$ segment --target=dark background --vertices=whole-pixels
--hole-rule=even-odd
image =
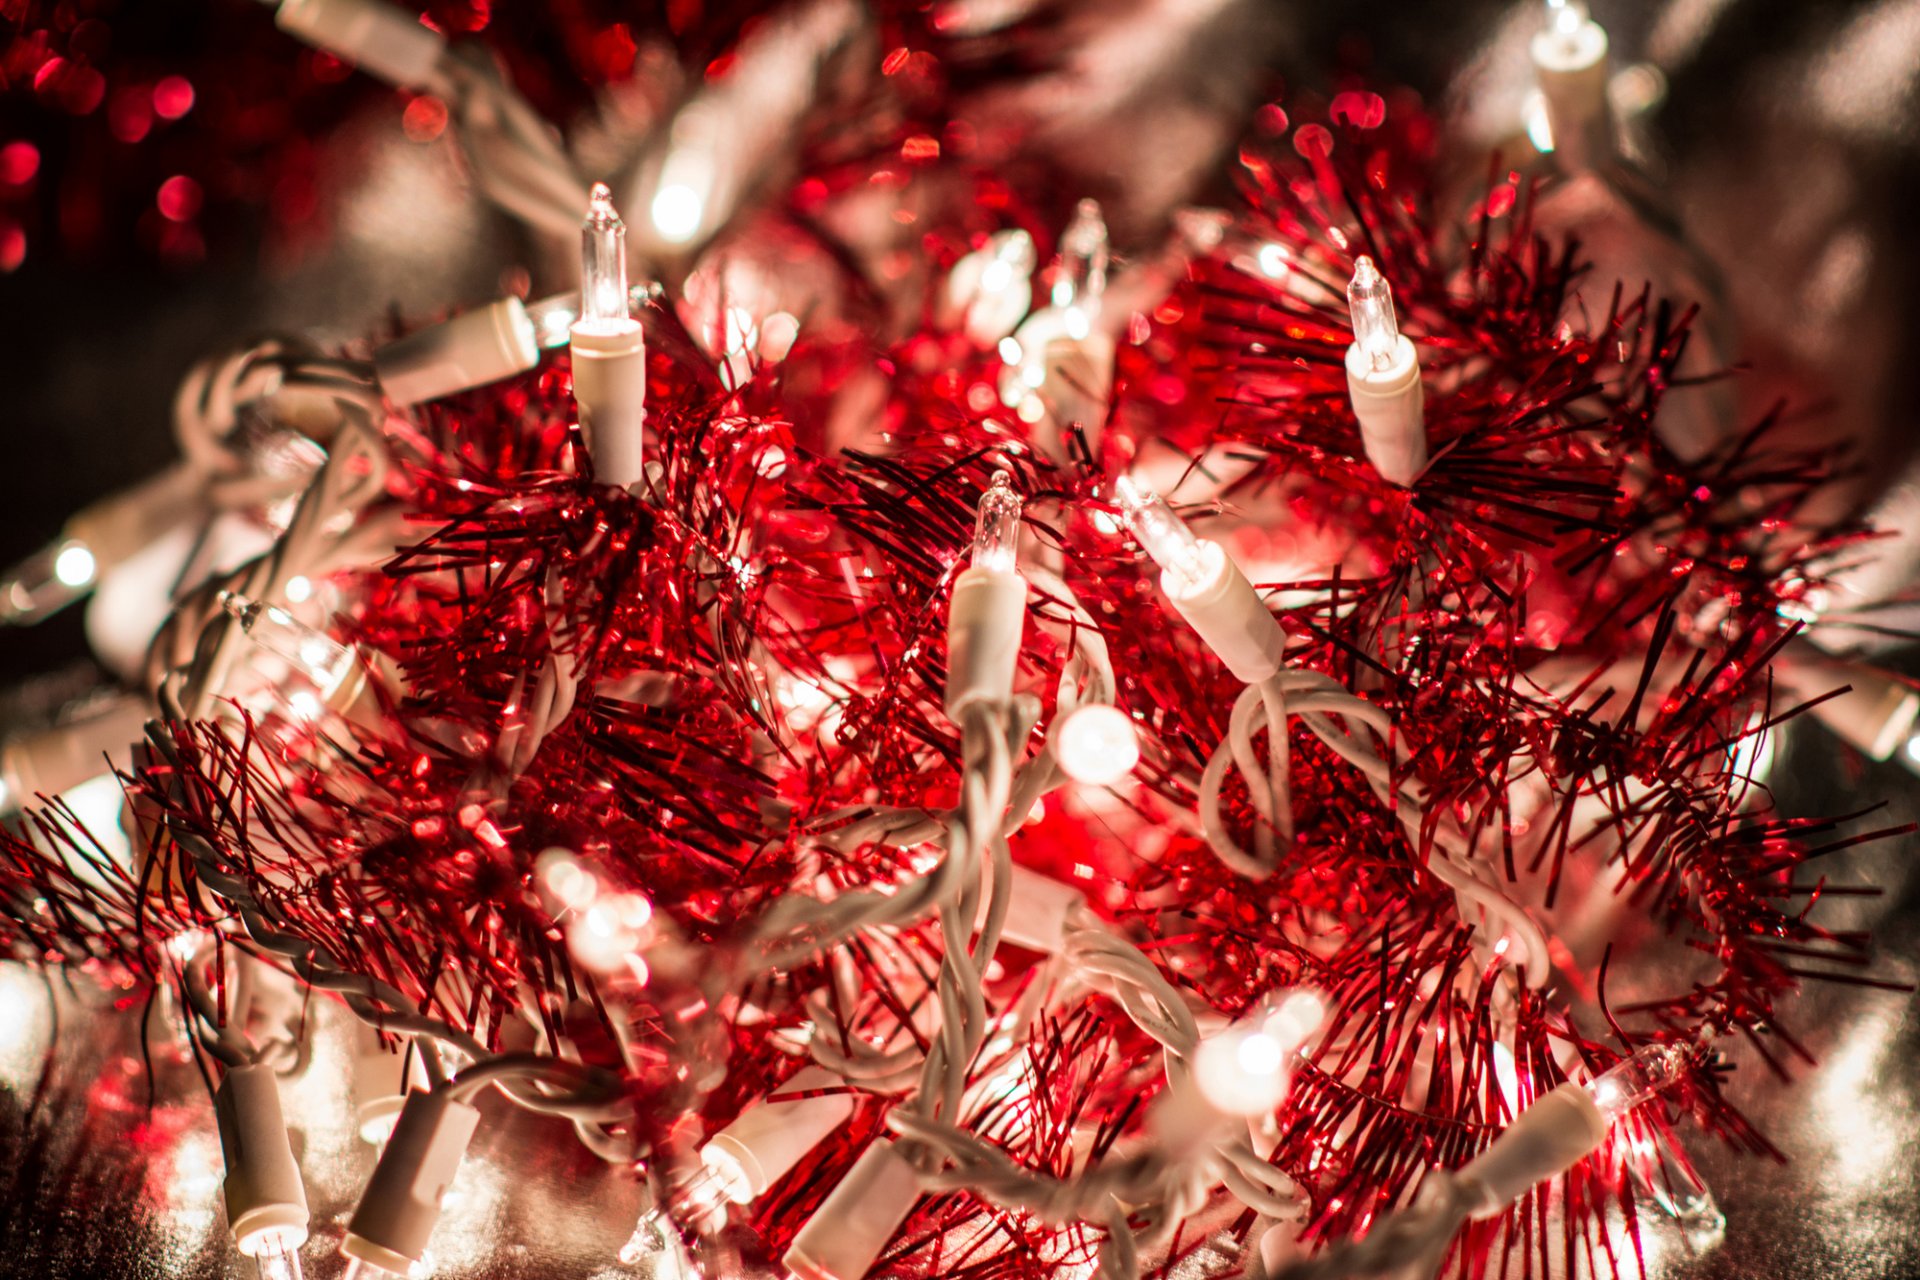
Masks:
[[[1920,4],[1912,0],[1652,0],[1593,5],[1613,37],[1616,66],[1648,58],[1664,72],[1666,95],[1642,121],[1662,183],[1701,249],[1720,269],[1755,405],[1783,393],[1805,408],[1798,431],[1853,446],[1864,465],[1845,500],[1886,507],[1894,534],[1862,588],[1877,596],[1905,591],[1915,557],[1901,517],[1914,436],[1917,270],[1911,227],[1920,226]],[[302,118],[336,179],[318,195],[332,233],[292,255],[245,202],[208,214],[205,258],[183,267],[108,228],[79,246],[37,233],[22,266],[0,279],[0,376],[9,449],[0,561],[42,546],[78,505],[149,475],[173,457],[167,405],[191,360],[262,330],[293,327],[345,338],[379,327],[395,311],[417,315],[488,299],[515,264],[538,262],[539,249],[467,193],[446,142],[408,143],[394,98],[355,79]],[[1822,1060],[1786,1086],[1744,1058],[1737,1091],[1791,1161],[1780,1165],[1695,1145],[1730,1222],[1723,1247],[1694,1261],[1671,1239],[1657,1249],[1656,1273],[1849,1280],[1920,1274],[1920,1036],[1907,993],[1827,986],[1809,991],[1783,1015]],[[240,1264],[198,1218],[154,1208],[195,1172],[179,1169],[165,1126],[209,1128],[191,1071],[162,1067],[149,1114],[128,1015],[84,1018],[77,998],[65,994],[55,1071],[0,1057],[0,1276],[221,1275]],[[1220,146],[1273,84],[1326,84],[1329,67],[1364,68],[1376,84],[1409,83],[1465,121],[1511,119],[1525,87],[1524,40],[1539,18],[1533,5],[1462,3],[1202,4],[1201,39],[1163,58],[1158,76],[1109,120],[1070,120],[1050,133],[1062,169],[1167,200],[1164,155],[1140,135],[1184,113]],[[441,1275],[587,1275],[606,1265],[630,1221],[637,1194],[518,1118],[486,1129],[480,1151],[515,1182]],[[1886,799],[1892,823],[1920,815],[1920,785],[1898,765],[1867,766],[1810,723],[1787,729],[1771,778],[1786,813],[1833,813]],[[1920,965],[1919,909],[1908,837],[1832,858],[1831,879],[1884,886],[1884,897],[1834,903],[1828,922],[1873,926],[1879,939],[1874,977],[1909,982]],[[21,723],[92,682],[77,608],[33,630],[0,630],[0,725]],[[121,45],[164,63],[216,39],[264,49],[271,20],[259,6],[167,4],[114,17]],[[1066,31],[1159,31],[1176,8],[1128,3],[1067,12]],[[45,1000],[16,982],[0,1012],[23,1042],[42,1043]],[[17,87],[0,96],[0,141],[45,124]],[[344,1207],[346,1176],[337,1195],[316,1179],[316,1228]],[[55,143],[41,179],[55,181],[64,154]],[[1911,665],[1893,642],[1883,660]],[[364,1156],[340,1147],[342,1168]]]

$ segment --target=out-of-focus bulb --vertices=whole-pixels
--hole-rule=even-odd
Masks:
[[[333,697],[356,667],[354,650],[294,618],[289,612],[228,591],[219,598],[223,608],[236,620],[243,633],[260,647],[286,661],[312,683],[321,701]]]
[[[658,190],[652,202],[650,212],[656,229],[664,240],[677,244],[690,240],[698,230],[703,212],[703,203],[698,192],[688,185],[676,183]]]
[[[1582,0],[1545,0],[1547,30],[1555,38],[1569,42],[1577,40],[1585,27],[1591,20],[1589,8]]]
[[[648,898],[636,893],[601,893],[569,920],[566,932],[570,952],[584,967],[599,973],[631,972],[644,973],[644,965],[638,953],[652,937],[651,924],[653,911]]]
[[[1108,231],[1098,201],[1083,198],[1077,205],[1074,217],[1062,234],[1059,246],[1059,257],[1051,293],[1052,304],[1057,307],[1075,307],[1085,316],[1098,311],[1105,288],[1110,256]],[[1084,332],[1074,336],[1085,337]]]
[[[1370,257],[1363,255],[1357,259],[1347,293],[1355,341],[1375,371],[1384,372],[1392,368],[1396,359],[1400,338],[1389,284],[1379,272]]]
[[[1158,494],[1123,475],[1114,482],[1114,496],[1134,537],[1163,570],[1163,585],[1175,599],[1198,592],[1218,576],[1223,554],[1216,544],[1199,539]]]
[[[54,560],[54,575],[62,585],[71,588],[82,588],[93,582],[97,569],[96,559],[90,549],[78,541],[70,541],[60,548]]]
[[[971,562],[974,567],[1012,573],[1017,568],[1017,551],[1024,505],[1022,497],[1013,489],[1009,473],[998,472],[978,504],[975,536],[972,547]]]
[[[1092,786],[1109,786],[1128,776],[1139,761],[1140,753],[1134,724],[1127,715],[1111,705],[1092,702],[1074,709],[1061,721],[1055,737],[1055,752],[1061,768],[1073,781]]]
[[[626,227],[614,206],[611,191],[606,184],[593,185],[589,207],[581,229],[582,294],[580,316],[575,326],[597,332],[617,332],[631,325],[626,256]]]
[[[1028,312],[1032,298],[1032,276],[1038,261],[1032,237],[1024,230],[1011,229],[995,233],[983,246],[963,256],[955,265],[947,281],[947,304],[953,314],[963,314],[966,333],[982,347],[1000,342],[1004,359],[1008,337]]]
[[[1272,1112],[1285,1098],[1294,1054],[1318,1031],[1326,1013],[1326,1002],[1316,992],[1294,991],[1268,1012],[1244,1019],[1241,1023],[1202,1042],[1193,1059],[1193,1079],[1205,1101],[1221,1114],[1236,1116],[1255,1116]]]
[[[1663,1092],[1684,1078],[1695,1054],[1686,1045],[1671,1043],[1657,1043],[1643,1046],[1585,1086],[1597,1111],[1609,1123]]]

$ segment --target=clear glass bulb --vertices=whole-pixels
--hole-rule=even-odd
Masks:
[[[1660,1043],[1643,1046],[1585,1086],[1596,1108],[1609,1123],[1663,1092],[1683,1078],[1695,1054],[1683,1044]]]
[[[1061,235],[1057,270],[1050,299],[1056,307],[1075,306],[1087,312],[1097,311],[1105,288],[1110,255],[1108,231],[1098,201],[1083,198],[1077,205],[1074,218]]]
[[[290,1233],[278,1230],[269,1230],[256,1233],[241,1244],[241,1251],[253,1259],[260,1280],[304,1280],[298,1252],[299,1240],[294,1239]]]
[[[1012,573],[1017,567],[1017,553],[1024,502],[1012,486],[1009,474],[1003,471],[997,474],[978,504],[976,530],[972,547],[971,563],[974,567]]]
[[[353,650],[282,610],[230,592],[221,595],[221,603],[251,641],[286,661],[313,684],[321,701],[337,692],[353,670],[356,659]]]
[[[581,313],[577,324],[591,332],[619,332],[630,326],[625,238],[626,228],[614,206],[610,189],[604,184],[593,185],[589,208],[581,229]]]
[[[1391,368],[1396,358],[1400,338],[1389,284],[1379,272],[1370,257],[1363,255],[1357,258],[1347,294],[1355,340],[1374,370],[1383,372]]]
[[[1207,553],[1207,547],[1155,492],[1138,485],[1127,475],[1115,480],[1114,494],[1129,528],[1148,554],[1174,579],[1180,595],[1197,590],[1211,580],[1218,567]]]

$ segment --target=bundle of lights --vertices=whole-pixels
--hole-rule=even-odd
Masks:
[[[1115,249],[1094,200],[974,201],[968,164],[926,167],[923,122],[871,112],[872,152],[793,179],[821,191],[914,190],[928,293],[867,333],[794,321],[777,267],[707,326],[689,300],[720,230],[784,202],[760,168],[833,58],[869,56],[854,6],[815,2],[749,32],[724,75],[696,88],[629,169],[595,184],[488,60],[379,0],[282,0],[282,28],[392,84],[446,98],[481,188],[538,232],[580,236],[580,286],[532,304],[511,297],[363,352],[279,339],[207,361],[180,394],[181,466],[78,520],[7,584],[10,620],[27,623],[116,580],[165,529],[216,510],[232,546],[187,576],[120,692],[4,752],[5,785],[23,815],[0,860],[0,934],[16,957],[164,988],[215,1095],[233,1245],[267,1276],[295,1276],[316,1247],[276,1081],[308,1069],[306,1000],[336,1000],[364,1024],[350,1057],[356,1126],[380,1151],[339,1247],[359,1277],[418,1272],[490,1092],[646,1183],[652,1204],[610,1266],[684,1252],[709,1275],[1135,1277],[1186,1262],[1293,1277],[1487,1275],[1515,1250],[1588,1267],[1664,1216],[1699,1234],[1719,1219],[1682,1146],[1687,1129],[1764,1152],[1722,1084],[1787,992],[1857,958],[1858,939],[1822,928],[1800,865],[1863,834],[1768,810],[1758,743],[1805,705],[1874,756],[1908,748],[1920,695],[1817,644],[1823,573],[1863,532],[1803,517],[1826,459],[1775,450],[1767,421],[1682,452],[1661,434],[1690,318],[1646,291],[1594,279],[1528,221],[1536,194],[1613,172],[1603,33],[1576,3],[1552,3],[1533,54],[1558,146],[1457,212],[1437,207],[1418,112],[1357,91],[1267,107],[1237,152],[1238,207],[1186,213],[1164,244]],[[120,760],[136,846],[127,864],[104,858],[55,795],[96,772],[103,753]]]

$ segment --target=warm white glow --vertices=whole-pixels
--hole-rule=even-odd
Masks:
[[[1355,343],[1365,355],[1375,371],[1385,371],[1391,368],[1398,352],[1400,338],[1389,284],[1376,268],[1371,258],[1363,255],[1356,259],[1354,272],[1347,291]]]
[[[1008,473],[998,472],[977,506],[976,528],[971,554],[971,566],[1004,573],[1015,572],[1024,504],[1022,498],[1013,488]]]
[[[1261,246],[1256,255],[1256,261],[1262,273],[1271,279],[1280,279],[1289,272],[1291,265],[1289,251],[1283,246],[1276,243],[1266,243]]]
[[[1251,1077],[1268,1077],[1276,1074],[1283,1068],[1285,1061],[1285,1052],[1280,1042],[1272,1036],[1262,1031],[1247,1036],[1240,1041],[1236,1054],[1239,1067]]]
[[[1060,724],[1056,737],[1056,752],[1061,768],[1075,781],[1090,786],[1110,786],[1128,776],[1138,763],[1140,755],[1135,727],[1130,719],[1115,707],[1104,704],[1089,704],[1074,709]]]
[[[310,599],[313,593],[313,585],[306,576],[295,576],[286,583],[284,593],[286,600],[292,604],[301,604]]]
[[[54,573],[60,583],[70,588],[81,588],[90,584],[94,579],[97,569],[96,558],[86,546],[77,542],[70,542],[58,552],[54,564]]]
[[[673,184],[659,189],[652,202],[650,213],[655,228],[662,239],[674,244],[687,243],[698,233],[704,211],[704,203],[699,193],[693,187],[683,184]]]
[[[1178,599],[1191,595],[1215,580],[1222,567],[1223,555],[1217,545],[1199,540],[1158,494],[1134,482],[1129,476],[1120,476],[1114,484],[1115,500],[1135,538],[1164,571],[1163,586]]]
[[[576,326],[586,331],[616,331],[631,324],[625,242],[626,228],[612,202],[611,190],[604,184],[594,184],[589,207],[581,228],[581,316]]]
[[[570,952],[579,963],[595,972],[610,973],[633,969],[638,952],[647,939],[652,910],[649,900],[635,893],[599,894],[589,907],[575,915],[568,924],[567,937]]]

